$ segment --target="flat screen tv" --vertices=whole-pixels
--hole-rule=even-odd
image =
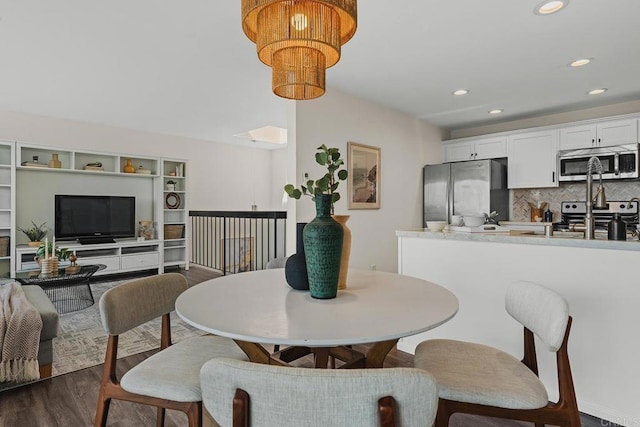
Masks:
[[[135,196],[100,196],[78,195],[55,195],[55,238],[62,240],[71,240],[76,239],[81,243],[96,243],[113,242],[115,238],[135,237]]]

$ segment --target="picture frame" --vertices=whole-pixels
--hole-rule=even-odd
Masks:
[[[251,271],[255,261],[255,242],[254,237],[244,237],[240,238],[225,238],[221,239],[221,263],[226,273],[238,273]]]
[[[348,209],[380,209],[381,152],[381,148],[352,142],[348,142],[348,151],[347,164],[348,176],[347,180],[348,186]]]

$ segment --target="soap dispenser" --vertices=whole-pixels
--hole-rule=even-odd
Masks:
[[[612,220],[608,224],[608,240],[626,240],[626,224],[621,218],[619,213],[614,213]]]

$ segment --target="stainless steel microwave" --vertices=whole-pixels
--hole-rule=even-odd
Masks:
[[[590,158],[594,156],[598,157],[602,163],[603,169],[602,178],[607,180],[616,179],[623,179],[638,178],[639,160],[638,156],[639,152],[639,144],[627,144],[625,145],[591,148],[567,150],[558,151],[558,169],[559,181],[582,181],[586,180],[587,174],[587,165]],[[592,171],[594,175],[594,179],[598,179],[598,172]]]

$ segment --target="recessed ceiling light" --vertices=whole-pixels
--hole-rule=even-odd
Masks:
[[[456,96],[460,96],[465,95],[469,93],[469,90],[465,89],[458,89],[451,93]]]
[[[487,112],[490,114],[499,114],[503,112],[503,110],[501,109],[493,109]]]
[[[592,90],[586,93],[590,94],[588,95],[596,95],[601,94],[607,91],[609,89],[605,88],[600,88]]]
[[[591,61],[592,60],[588,58],[584,58],[582,59],[578,59],[574,61],[569,64],[572,67],[580,67],[589,64]]]
[[[550,1],[546,0],[537,5],[534,10],[534,13],[541,15],[547,15],[555,13],[567,6],[570,0],[554,0]]]

